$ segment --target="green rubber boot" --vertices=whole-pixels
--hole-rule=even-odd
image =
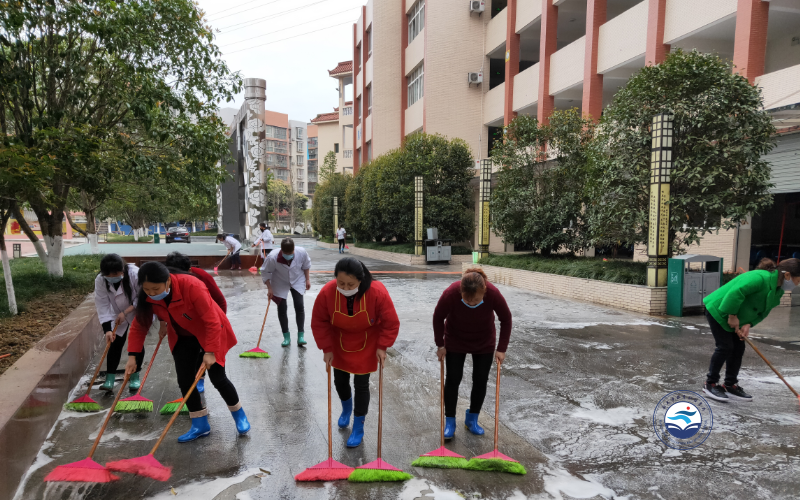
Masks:
[[[308,343],[304,340],[304,332],[298,332],[298,338],[297,342],[298,346],[304,346]]]
[[[130,377],[128,386],[130,391],[133,392],[137,391],[140,387],[141,384],[140,379],[140,375],[137,371],[130,376]]]
[[[283,335],[284,339],[282,343],[281,344],[282,347],[288,347],[290,344],[290,333],[288,332],[284,332]]]
[[[116,377],[115,373],[106,373],[106,377],[105,382],[101,385],[100,389],[106,391],[113,392],[114,385],[115,383]]]

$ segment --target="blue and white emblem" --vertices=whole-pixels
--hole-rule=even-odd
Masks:
[[[697,393],[690,391],[675,391],[665,396],[656,407],[653,418],[653,427],[656,434],[668,447],[680,450],[686,450],[694,448],[703,443],[710,433],[713,425],[713,414],[706,400]]]

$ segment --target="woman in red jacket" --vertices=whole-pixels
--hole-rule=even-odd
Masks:
[[[453,438],[456,426],[455,421],[459,387],[467,354],[472,354],[473,368],[470,407],[466,412],[465,425],[470,432],[477,435],[484,435],[484,429],[478,425],[478,417],[486,394],[487,382],[493,359],[500,365],[504,360],[512,326],[511,313],[504,298],[496,287],[489,283],[485,273],[479,268],[472,268],[465,271],[461,280],[450,285],[441,296],[434,312],[433,325],[438,360],[445,359],[446,371],[444,395],[446,424],[444,433],[447,440]],[[495,313],[501,324],[500,338],[496,347]]]
[[[347,428],[355,404],[353,427],[347,443],[347,447],[357,447],[362,443],[365,417],[368,411],[370,397],[369,388],[369,375],[378,369],[378,362],[385,363],[386,350],[394,344],[399,330],[399,320],[391,299],[383,284],[374,280],[365,265],[355,258],[349,257],[339,260],[334,271],[335,279],[324,285],[314,303],[311,322],[312,332],[317,345],[324,352],[323,361],[334,368],[334,384],[342,404],[342,412],[337,424],[342,428]],[[355,396],[353,397],[350,385],[350,374],[354,375]]]
[[[167,323],[168,342],[174,359],[179,386],[184,397],[193,383],[196,376],[199,356],[205,365],[211,381],[227,404],[240,435],[247,433],[250,427],[235,388],[225,374],[225,355],[237,341],[227,317],[212,299],[205,285],[198,278],[174,268],[170,270],[159,262],[148,262],[141,266],[138,274],[140,289],[137,314],[130,329],[129,358],[125,373],[132,373],[136,370],[135,354],[143,349],[145,337],[155,314],[160,321]],[[208,435],[210,431],[207,415],[207,409],[203,407],[200,394],[193,390],[186,403],[192,422],[190,431],[179,437],[178,442],[188,442]]]

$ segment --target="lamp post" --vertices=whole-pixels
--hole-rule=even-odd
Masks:
[[[481,162],[479,177],[479,203],[478,250],[480,258],[488,257],[490,238],[490,210],[491,188],[491,175],[492,161],[484,158]]]
[[[414,224],[415,248],[415,255],[423,255],[423,176],[415,176],[415,201]]]
[[[670,214],[669,204],[670,192],[670,175],[673,162],[673,125],[674,115],[667,113],[654,116],[652,121],[650,197],[648,242],[647,287],[661,287],[667,285],[667,264],[670,243],[669,236]]]

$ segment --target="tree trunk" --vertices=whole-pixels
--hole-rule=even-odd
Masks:
[[[0,257],[2,260],[3,273],[7,295],[10,315],[17,315],[18,311],[10,266],[10,262],[8,257],[4,234],[7,222],[10,215],[10,210],[2,210],[0,213]]]
[[[38,256],[43,264],[47,264],[48,257],[45,249],[41,242],[30,227],[24,217],[19,207],[16,203],[13,203],[10,210],[15,219],[19,224],[22,230],[33,244]]]
[[[100,253],[98,244],[98,240],[97,227],[95,219],[95,209],[85,209],[85,213],[87,221],[87,225],[86,225],[90,247],[91,253],[95,255]]]
[[[63,276],[63,267],[62,263],[63,253],[63,230],[62,225],[65,207],[49,209],[37,204],[31,204],[31,205],[38,218],[41,228],[47,252],[46,267],[50,275],[59,277]]]

